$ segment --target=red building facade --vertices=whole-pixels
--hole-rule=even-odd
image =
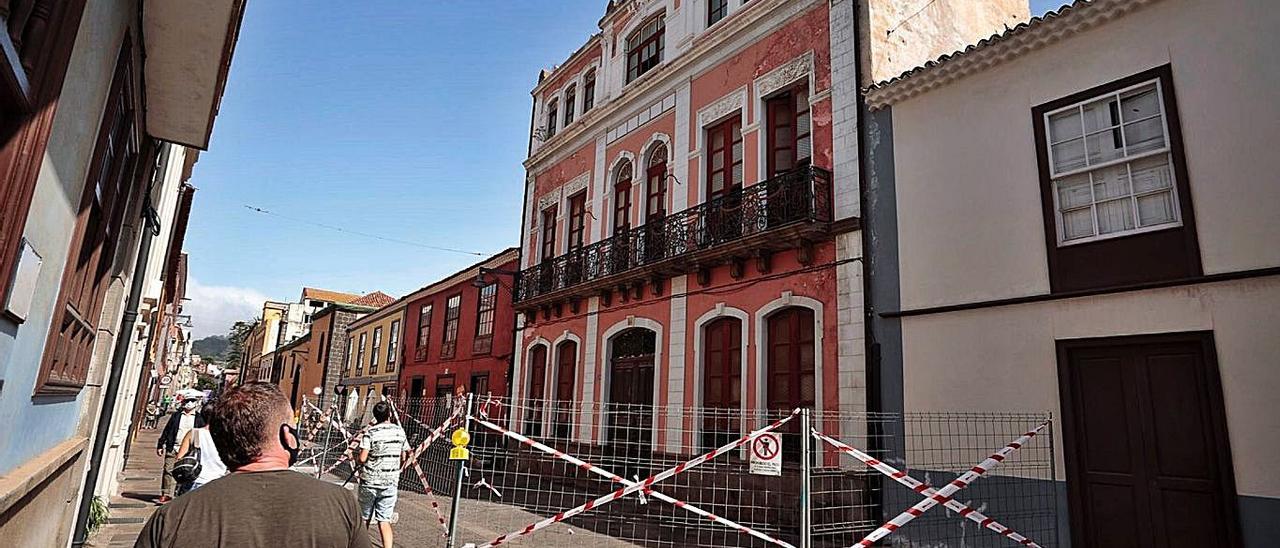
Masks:
[[[425,287],[403,299],[407,302],[401,340],[403,363],[398,382],[402,395],[412,398],[431,397],[465,392],[483,395],[507,396],[508,374],[513,358],[513,330],[515,315],[512,306],[512,276],[502,272],[513,272],[518,265],[518,249],[510,248],[445,279]]]
[[[544,72],[533,92],[536,125],[527,172],[520,283],[514,307],[524,316],[513,383],[518,398],[679,408],[700,407],[730,410],[865,409],[858,224],[847,204],[856,202],[856,193],[835,193],[857,173],[837,171],[833,133],[852,129],[833,127],[831,34],[840,21],[824,1],[611,1],[597,34],[558,68]],[[654,447],[675,451],[690,447],[704,425],[686,417],[683,424],[655,424]],[[590,426],[572,434],[584,441],[604,439],[599,420],[583,416]],[[530,424],[523,428],[543,431],[551,426]]]

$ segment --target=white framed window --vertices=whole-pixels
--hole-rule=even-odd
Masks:
[[[1181,226],[1182,222],[1176,187],[1174,164],[1161,82],[1154,79],[1113,92],[1108,92],[1044,114],[1045,134],[1039,137],[1046,140],[1059,247]]]

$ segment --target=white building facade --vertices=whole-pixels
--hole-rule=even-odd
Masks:
[[[1280,418],[1272,396],[1280,389],[1280,244],[1280,156],[1272,150],[1280,135],[1280,65],[1274,59],[1280,14],[1268,0],[1096,0],[1075,4],[867,91],[879,140],[873,148],[876,198],[872,209],[873,303],[884,357],[886,411],[1052,411],[1054,443],[1063,466],[1057,469],[1064,546],[1274,546],[1280,543],[1280,477],[1271,469],[1280,450]]]

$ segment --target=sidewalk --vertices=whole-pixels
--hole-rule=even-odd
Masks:
[[[121,494],[110,500],[110,517],[105,525],[90,538],[87,546],[100,547],[132,547],[146,520],[158,506],[153,502],[159,497],[163,464],[163,458],[156,455],[154,447],[167,417],[162,417],[156,429],[140,431],[134,442],[130,458],[124,469],[120,484]]]

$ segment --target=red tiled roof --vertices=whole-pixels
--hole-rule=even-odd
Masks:
[[[359,295],[354,294],[307,287],[303,287],[303,299],[314,299],[328,302],[341,303],[351,303],[363,297]]]
[[[374,291],[349,302],[349,304],[379,308],[383,307],[395,302],[396,298],[379,291]]]

